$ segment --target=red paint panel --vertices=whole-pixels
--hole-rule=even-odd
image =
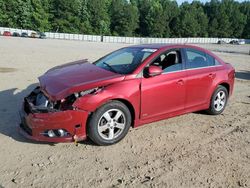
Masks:
[[[186,71],[179,71],[181,72],[163,74],[158,76],[147,78],[142,78],[141,91],[141,119],[173,112],[180,110],[184,110],[185,97],[186,93]]]
[[[47,95],[51,100],[59,100],[64,98],[75,92],[78,92],[94,88],[99,86],[108,85],[108,84],[123,80],[125,76],[108,71],[89,63],[85,61],[79,61],[77,62],[68,64],[53,68],[43,75],[44,76],[39,77],[40,85],[42,89]]]
[[[20,132],[25,136],[30,139],[37,140],[35,141],[57,142],[66,142],[73,141],[73,136],[77,136],[80,140],[82,140],[86,138],[86,123],[88,116],[88,112],[83,111],[69,110],[67,111],[57,112],[53,113],[29,114],[23,114],[24,120],[26,124],[31,130],[32,128],[32,135],[28,135],[24,130],[20,129]],[[60,137],[50,138],[41,134],[45,131],[51,129],[64,129],[71,134],[67,137]],[[74,127],[77,125],[81,125],[80,126],[79,128]]]
[[[204,68],[202,68],[191,70],[187,70],[186,91],[186,101],[185,108],[189,108],[207,103],[210,99],[210,94],[211,88],[213,85],[214,80],[216,77],[215,68],[213,67],[206,68],[208,67]]]

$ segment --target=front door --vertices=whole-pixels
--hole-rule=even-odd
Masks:
[[[179,50],[172,50],[162,54],[153,62],[149,65],[155,65],[159,66],[163,69],[163,73],[160,75],[152,77],[143,77],[141,83],[141,118],[144,119],[150,118],[156,116],[174,112],[176,111],[183,110],[184,108],[186,88],[186,73],[183,69],[181,54]]]

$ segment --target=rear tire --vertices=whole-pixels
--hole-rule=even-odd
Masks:
[[[228,92],[226,88],[223,86],[221,85],[220,84],[214,92],[210,101],[210,106],[208,110],[207,109],[207,113],[213,115],[217,115],[221,114],[224,110],[226,106],[228,99]]]
[[[89,137],[95,144],[100,145],[109,145],[114,144],[122,140],[126,135],[131,125],[131,114],[129,110],[126,105],[118,101],[111,101],[98,108],[92,115],[88,123],[87,129],[87,133]]]

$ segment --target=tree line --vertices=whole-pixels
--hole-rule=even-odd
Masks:
[[[94,34],[101,35],[128,36],[157,37],[225,37],[250,38],[250,2],[245,1],[240,3],[233,0],[212,0],[204,4],[198,1],[190,3],[185,2],[178,6],[177,1],[165,0],[7,0],[0,0],[0,26],[17,28],[30,29],[40,31],[48,31],[68,33]]]

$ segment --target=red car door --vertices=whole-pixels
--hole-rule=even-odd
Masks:
[[[213,72],[214,72],[214,67],[207,67],[209,68],[204,68],[193,70],[187,70],[187,76],[186,85],[187,91],[186,102],[186,106],[184,107],[188,108],[193,107],[204,104],[210,100],[209,96],[209,92],[215,75]]]
[[[167,65],[170,64],[172,65],[164,69],[162,74],[157,76],[147,78],[143,77],[141,81],[141,118],[144,119],[159,115],[164,115],[162,114],[170,113],[184,109],[185,98],[186,92],[186,73],[183,68],[181,61],[180,52],[176,51],[174,53],[178,52],[177,56],[175,60],[173,58],[173,50],[169,56],[171,56],[171,60],[175,61],[175,63],[167,62]]]
[[[186,98],[186,103],[185,108],[189,108],[205,104],[206,103],[210,100],[210,93],[212,84],[215,77],[216,76],[215,71],[215,67],[211,65],[207,56],[204,52],[194,49],[186,49],[186,66],[187,77],[186,84],[187,93]]]

